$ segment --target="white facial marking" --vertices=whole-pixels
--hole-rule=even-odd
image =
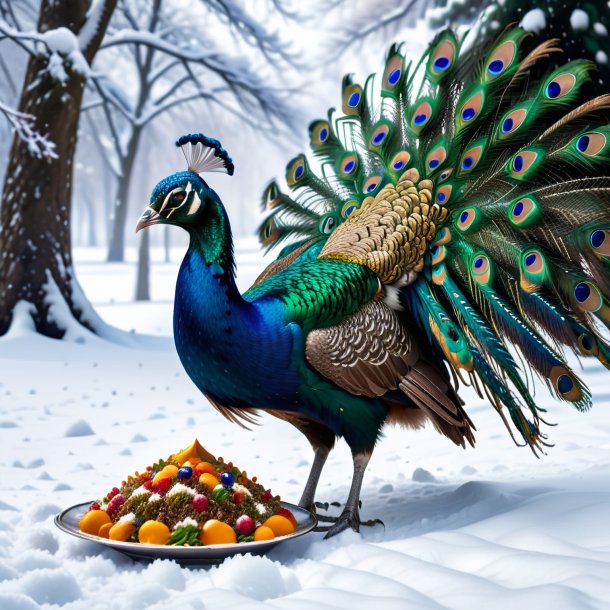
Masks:
[[[170,211],[167,217],[169,219],[174,212],[182,207],[187,202],[189,193],[193,190],[191,182],[188,182],[185,191],[185,196],[183,202],[178,206]]]
[[[196,213],[199,209],[201,206],[201,200],[197,192],[195,192],[193,198],[193,200],[190,207],[188,212],[187,215],[192,215]]]
[[[169,192],[164,200],[164,201],[159,211],[159,214],[161,214],[167,205],[171,196],[172,196],[173,192]]]

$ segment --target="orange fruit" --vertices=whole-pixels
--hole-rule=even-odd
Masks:
[[[109,539],[117,541],[127,541],[136,529],[132,521],[119,521],[112,526],[109,531]]]
[[[212,519],[205,522],[200,534],[199,539],[204,545],[224,544],[237,543],[237,537],[233,528],[227,524],[218,520]]]
[[[140,528],[138,535],[139,542],[145,544],[154,544],[165,545],[170,537],[171,533],[168,527],[164,523],[153,520],[147,520]]]
[[[102,510],[90,510],[79,520],[79,529],[85,533],[97,536],[101,526],[108,523],[111,523],[111,519],[107,512]]]
[[[111,522],[102,525],[99,530],[97,536],[105,538],[109,538],[109,532],[111,528],[115,525]]]
[[[213,489],[221,482],[213,475],[209,473],[205,472],[199,478],[199,483]]]
[[[292,524],[295,530],[298,526],[298,523],[295,517],[292,512],[287,509],[283,507],[279,507],[277,515],[278,514],[288,519]]]
[[[294,532],[295,528],[289,519],[283,516],[279,515],[273,515],[266,520],[262,525],[271,529],[275,536],[281,536],[290,534]]]
[[[162,468],[162,472],[166,472],[166,478],[176,477],[179,469],[177,466],[170,464],[167,465]]]
[[[157,473],[153,479],[153,484],[157,484],[161,479],[168,478],[170,479],[177,476],[178,468],[173,465],[167,465],[161,470]]]
[[[254,541],[258,541],[271,540],[275,538],[275,535],[272,529],[268,526],[262,525],[257,528],[254,533]]]
[[[209,473],[215,475],[217,470],[213,465],[208,462],[203,461],[198,463],[195,467],[195,474],[200,475],[204,473]]]

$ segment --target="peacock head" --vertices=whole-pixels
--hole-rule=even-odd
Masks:
[[[152,192],[149,207],[144,211],[137,224],[136,231],[157,224],[170,224],[180,226],[187,230],[192,230],[198,227],[204,226],[211,206],[215,208],[220,202],[218,196],[198,174],[205,171],[221,171],[233,175],[234,167],[231,159],[218,140],[199,134],[189,134],[178,139],[176,145],[182,149],[188,164],[188,171],[178,172],[163,179],[155,187]]]

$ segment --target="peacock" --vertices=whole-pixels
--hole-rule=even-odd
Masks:
[[[299,154],[286,165],[286,189],[273,180],[264,190],[263,205],[269,212],[259,231],[264,248],[281,247],[279,254],[244,295],[237,289],[231,230],[223,202],[199,174],[210,170],[233,174],[233,162],[219,141],[199,133],[177,139],[189,167],[158,182],[136,230],[156,224],[178,225],[190,234],[190,244],[177,276],[173,325],[176,348],[186,372],[215,408],[231,421],[248,427],[260,410],[291,423],[304,434],[314,449],[314,460],[299,504],[312,510],[321,470],[338,437],[347,441],[353,455],[353,479],[342,514],[327,529],[327,537],[360,525],[359,500],[365,469],[385,423],[418,429],[429,423],[458,446],[474,445],[475,427],[457,390],[468,384],[497,411],[515,442],[540,454],[548,444],[542,411],[533,397],[533,373],[543,380],[555,397],[584,412],[591,406],[591,393],[567,363],[566,352],[597,359],[610,368],[610,346],[602,336],[610,324],[610,172],[609,94],[591,98],[592,63],[578,59],[563,64],[556,38],[537,44],[520,27],[510,27],[492,44],[482,49],[450,29],[439,33],[418,62],[407,62],[401,44],[390,47],[382,73],[369,76],[363,87],[350,74],[343,78],[341,107],[309,125],[312,155]]]

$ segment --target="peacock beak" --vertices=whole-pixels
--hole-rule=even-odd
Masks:
[[[137,223],[136,228],[136,233],[145,228],[160,223],[162,219],[158,212],[155,211],[152,207],[148,207],[143,213]]]

